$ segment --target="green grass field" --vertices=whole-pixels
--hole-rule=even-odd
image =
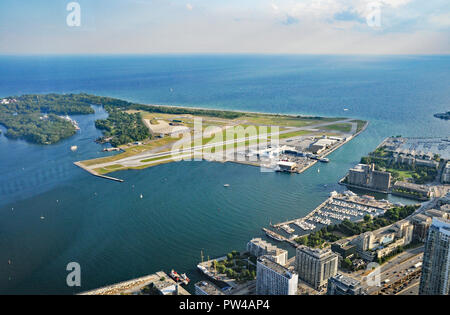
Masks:
[[[348,133],[351,131],[352,127],[353,126],[349,123],[340,123],[336,124],[320,127],[320,129],[330,130],[334,130],[346,133]]]

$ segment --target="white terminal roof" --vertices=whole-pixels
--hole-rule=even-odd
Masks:
[[[313,144],[318,145],[323,145],[323,146],[335,144],[333,143],[337,142],[337,140],[329,139],[323,139],[323,138],[318,140]]]

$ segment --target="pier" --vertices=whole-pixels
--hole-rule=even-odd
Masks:
[[[314,214],[324,206],[331,200],[334,198],[332,197],[330,197],[327,199],[312,211],[309,214],[302,218],[298,218],[283,222],[279,223],[273,225],[273,227],[278,229],[283,225],[287,225],[292,224],[298,221],[305,221],[309,219],[310,217],[314,216]]]
[[[163,271],[159,271],[154,274],[148,275],[138,278],[121,282],[84,292],[78,293],[78,295],[138,295],[142,294],[145,287],[152,286],[161,291],[165,295],[190,295],[189,292],[184,289],[173,280]]]
[[[92,175],[98,177],[109,180],[119,182],[124,182],[124,180],[112,177],[99,174],[96,172],[82,165],[81,162],[74,162],[74,166],[75,165],[86,171]]]
[[[286,242],[295,247],[299,246],[298,245],[293,239],[287,238],[273,231],[266,228],[262,228],[262,229],[266,234],[269,237],[273,239],[275,237],[279,239],[279,241],[283,241]],[[270,235],[271,234],[273,235]]]

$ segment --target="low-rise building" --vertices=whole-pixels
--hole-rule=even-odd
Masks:
[[[413,234],[414,226],[407,221],[401,221],[389,228],[377,234],[376,232],[369,232],[363,233],[356,237],[353,242],[356,246],[357,251],[360,257],[366,261],[373,261],[378,258],[382,258],[388,255],[394,251],[400,246],[404,246],[412,242],[413,238]]]
[[[311,144],[308,149],[311,153],[315,154],[319,154],[323,152],[326,148],[326,146],[321,144]]]
[[[290,172],[294,171],[297,167],[297,164],[294,162],[283,161],[279,161],[277,164],[279,169],[279,171],[284,172]]]
[[[422,166],[426,167],[433,168],[437,169],[439,165],[439,163],[437,161],[424,159],[416,158],[414,162],[416,166]]]
[[[341,140],[341,138],[329,137],[324,136],[324,137],[317,139],[315,142],[311,143],[309,147],[308,146],[308,151],[314,154],[319,154],[335,145],[337,142]]]
[[[217,286],[212,283],[208,281],[200,281],[194,285],[195,287],[195,295],[224,295],[224,293]]]
[[[392,188],[392,193],[403,196],[409,197],[420,200],[426,200],[430,198],[431,196],[431,191],[429,187],[425,185],[421,185],[407,182],[403,181],[397,181]]]
[[[286,265],[288,258],[288,250],[281,249],[270,243],[260,238],[254,238],[247,243],[247,251],[254,256],[258,257],[262,256],[266,256],[268,257],[277,263],[281,265]]]
[[[405,238],[403,237],[401,238],[400,238],[387,245],[381,247],[376,250],[376,257],[378,258],[382,258],[390,254],[395,251],[395,250],[401,246],[407,245],[405,243]]]
[[[336,253],[340,255],[343,259],[353,256],[356,252],[356,246],[355,244],[351,244],[348,240],[344,240],[342,241],[338,241],[331,244],[331,250]]]
[[[327,295],[363,295],[364,293],[363,289],[361,285],[361,282],[355,279],[345,276],[341,274],[337,274],[328,280],[327,291]]]
[[[432,218],[434,217],[438,218],[447,219],[449,218],[449,214],[447,212],[436,209],[430,209],[425,212],[426,214],[427,215]]]

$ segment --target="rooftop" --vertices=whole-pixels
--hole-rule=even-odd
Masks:
[[[438,231],[445,234],[448,236],[450,236],[450,220],[448,220],[440,218],[433,218],[432,225],[432,227],[436,227],[440,230]]]
[[[295,274],[295,272],[293,272],[281,265],[277,263],[276,263],[269,258],[264,256],[258,258],[257,263],[263,265],[272,270],[280,275],[281,275],[290,279],[291,279],[293,274]]]
[[[431,222],[431,218],[425,215],[421,214],[418,214],[413,217],[412,218],[413,221],[418,222]]]
[[[442,158],[447,160],[450,159],[450,138],[389,138],[386,142],[387,144],[392,145],[396,147],[395,151],[402,153],[408,153],[412,155],[431,155],[438,154]]]
[[[275,252],[276,256],[277,255],[281,253],[286,252],[286,250],[278,248],[278,247],[260,238],[253,238],[250,242],[257,246],[258,246],[265,249],[267,252],[271,252],[271,253]]]
[[[335,253],[330,250],[332,249],[324,249],[312,248],[302,245],[300,245],[297,249],[298,251],[302,251],[309,255],[314,257],[318,259],[321,259],[328,256],[335,255],[337,255]]]
[[[295,162],[279,161],[277,164],[280,166],[292,167],[296,166],[296,163]]]
[[[435,209],[430,209],[426,211],[426,214],[432,217],[441,217],[446,218],[448,216],[447,212]]]
[[[208,281],[201,281],[197,283],[194,286],[199,288],[205,292],[209,295],[224,295],[224,294],[217,286],[212,283]]]
[[[402,187],[412,189],[418,190],[429,191],[430,188],[429,187],[425,185],[421,185],[408,182],[404,181],[396,181],[394,185],[398,187]]]
[[[355,287],[361,284],[360,283],[358,280],[357,280],[339,273],[335,275],[337,276],[330,278],[338,281],[344,285],[348,287],[354,288]]]

